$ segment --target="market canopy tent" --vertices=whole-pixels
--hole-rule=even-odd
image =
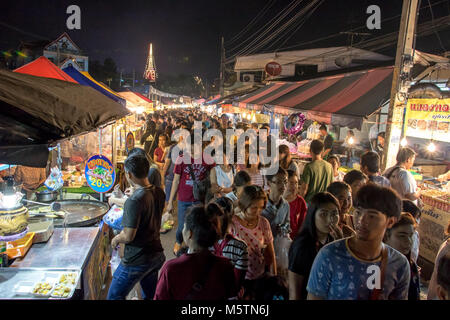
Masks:
[[[89,73],[85,72],[80,72],[73,67],[74,66],[70,66],[63,69],[63,71],[71,77],[80,84],[91,87],[100,92],[104,95],[115,101],[119,103],[125,107],[126,105],[126,101],[116,93],[105,85],[97,81],[91,77]]]
[[[147,98],[146,97],[134,92],[130,91],[126,91],[122,92],[117,93],[127,101],[127,108],[135,112],[141,111],[143,112],[147,110],[153,110],[153,105],[152,101]],[[128,103],[132,104],[129,107]]]
[[[25,165],[30,166],[45,167],[48,159],[48,145],[62,139],[85,133],[124,117],[130,113],[127,109],[107,98],[92,88],[69,82],[0,70],[0,163]]]
[[[51,78],[74,83],[78,83],[74,79],[64,72],[58,67],[45,57],[43,55],[37,59],[21,67],[14,70],[14,72],[32,75],[36,76],[41,77]]]
[[[239,99],[238,106],[262,110],[263,106],[271,108],[278,113],[304,112],[309,119],[345,127],[361,129],[363,119],[375,112],[389,99],[392,82],[393,67],[391,66],[326,77],[296,82],[274,82],[263,88],[244,96]]]

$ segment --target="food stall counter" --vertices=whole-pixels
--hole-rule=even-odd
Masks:
[[[27,254],[23,259],[18,259],[10,266],[13,268],[30,268],[53,269],[59,269],[64,268],[69,269],[73,268],[78,269],[83,269],[94,246],[95,241],[99,233],[99,227],[87,227],[85,228],[56,228],[51,238],[45,243],[38,243],[33,245]]]
[[[57,228],[47,243],[34,243],[24,258],[16,259],[9,268],[0,269],[0,299],[43,299],[51,297],[39,297],[29,291],[39,283],[48,281],[42,279],[54,278],[56,282],[63,273],[77,273],[76,289],[81,289],[81,297],[86,300],[97,299],[105,280],[106,271],[110,256],[110,250],[107,226],[102,223],[101,227],[67,228]],[[66,298],[72,298],[75,290]],[[18,292],[22,290],[27,292]]]

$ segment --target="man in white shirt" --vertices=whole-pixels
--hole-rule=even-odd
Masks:
[[[417,186],[417,184],[413,176],[409,171],[412,167],[414,163],[416,155],[415,151],[410,148],[406,147],[400,149],[396,157],[397,163],[395,166],[390,168],[385,171],[384,176],[390,180],[391,186],[393,189],[397,191],[402,199],[408,199],[413,201],[417,205],[418,200],[420,197],[420,190]]]

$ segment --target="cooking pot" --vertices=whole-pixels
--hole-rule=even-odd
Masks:
[[[35,194],[38,202],[51,202],[56,200],[58,195],[58,191],[54,191],[46,190],[44,191],[36,192]]]

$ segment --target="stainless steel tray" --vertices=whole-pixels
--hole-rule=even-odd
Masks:
[[[40,299],[38,300],[47,299],[55,299],[59,300],[64,299],[72,299],[75,289],[76,288],[80,288],[80,284],[81,270],[71,269],[53,269],[49,270],[45,269],[9,268],[2,268],[0,271],[0,300],[23,299],[23,300]],[[49,296],[45,297],[35,295],[31,292],[20,292],[18,286],[24,283],[30,284],[34,283],[28,287],[33,288],[35,284],[52,275],[56,278],[59,278],[63,273],[76,272],[77,276],[74,288],[66,298],[57,298]]]
[[[107,213],[109,209],[109,204],[98,201],[90,200],[61,200],[57,203],[61,203],[61,210],[66,212],[65,218],[54,218],[54,223],[55,227],[78,227],[91,226],[101,220],[103,216]],[[31,206],[27,209],[30,211],[40,206]]]

